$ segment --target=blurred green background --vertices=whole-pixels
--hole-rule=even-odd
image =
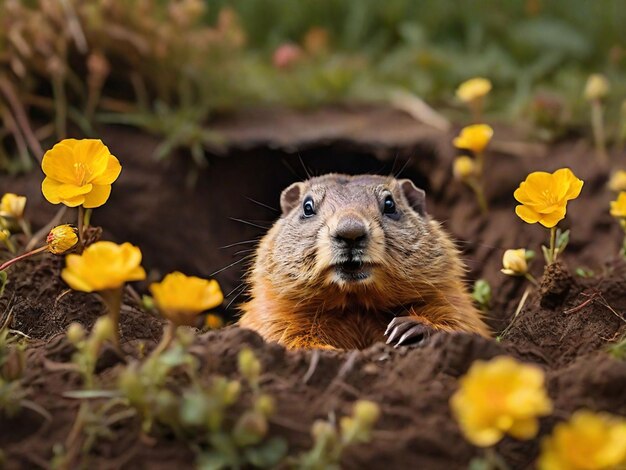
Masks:
[[[387,103],[392,92],[400,90],[415,94],[456,123],[468,121],[467,111],[455,97],[455,89],[462,81],[475,76],[488,77],[494,85],[486,106],[486,119],[511,122],[523,119],[533,124],[560,130],[540,134],[548,139],[588,121],[588,107],[581,94],[589,74],[597,72],[607,75],[612,87],[606,106],[610,122],[617,122],[626,92],[624,65],[626,61],[626,3],[618,0],[421,1],[411,0],[82,0],[36,1],[4,0],[0,7],[0,85],[0,105],[5,110],[4,129],[0,137],[0,164],[9,168],[20,122],[8,123],[18,113],[9,95],[13,94],[23,105],[25,113],[43,123],[52,119],[54,127],[36,134],[41,140],[64,137],[69,126],[76,126],[89,136],[100,123],[127,123],[164,137],[163,158],[175,147],[189,147],[201,161],[204,147],[220,140],[210,132],[210,120],[245,107],[275,105],[305,108],[338,103]],[[21,168],[30,160],[19,147]]]

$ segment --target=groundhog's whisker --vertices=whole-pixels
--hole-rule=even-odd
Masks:
[[[249,249],[245,249],[239,250],[234,253],[233,252],[233,256],[237,256],[241,254],[253,252],[257,251],[256,250],[255,248],[251,248]]]
[[[242,258],[218,270],[212,273],[209,277],[212,277],[234,266],[251,258],[253,256],[249,255]]]
[[[280,211],[280,210],[276,208],[256,200],[249,197],[246,197],[247,200],[260,206],[267,209],[277,213],[281,212]]]
[[[259,225],[257,224],[243,219],[233,218],[234,217],[229,217],[230,221],[231,220],[245,224],[258,228],[265,230],[268,230],[269,228],[270,227]]]
[[[260,238],[253,238],[255,239],[246,240],[219,247],[219,249],[226,249],[231,248],[235,246],[259,242]]]
[[[227,311],[233,303],[234,303],[237,298],[239,298],[242,293],[245,292],[247,286],[243,285],[238,286],[241,287],[239,291],[230,301],[227,305],[226,308]]]

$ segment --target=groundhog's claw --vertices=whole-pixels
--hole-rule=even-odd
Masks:
[[[395,347],[404,346],[412,346],[410,347],[422,346],[433,333],[433,329],[416,319],[409,316],[395,317],[389,324],[384,335],[388,337],[386,343]]]

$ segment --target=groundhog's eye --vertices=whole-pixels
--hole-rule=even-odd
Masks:
[[[304,199],[303,206],[303,213],[305,217],[310,217],[314,215],[315,213],[315,208],[313,200],[313,199],[309,196]]]
[[[385,198],[383,205],[383,213],[388,215],[392,215],[397,213],[396,204],[391,195],[387,195]]]

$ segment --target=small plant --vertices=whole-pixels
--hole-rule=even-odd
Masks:
[[[604,167],[608,166],[609,162],[607,151],[604,118],[603,102],[610,90],[610,85],[606,77],[601,74],[592,74],[587,81],[584,92],[585,99],[590,102],[591,108],[591,121],[596,152],[596,157],[599,163]]]
[[[622,257],[626,257],[626,191],[621,191],[618,196],[616,200],[610,203],[610,214],[618,220],[621,227],[624,232],[624,237],[620,254]]]
[[[565,248],[569,241],[569,230],[562,232],[555,226],[565,217],[568,200],[577,199],[582,189],[583,181],[577,178],[569,168],[563,168],[552,173],[540,172],[533,172],[520,185],[514,194],[515,199],[522,204],[516,206],[515,212],[523,221],[530,224],[539,223],[550,230],[550,242],[549,247],[541,246],[547,266],[554,263],[559,255]]]
[[[481,122],[485,98],[492,89],[492,84],[488,79],[477,77],[464,82],[456,89],[456,95],[458,99],[468,106],[472,115],[473,121],[477,123]]]
[[[483,279],[478,279],[475,283],[473,288],[472,297],[479,307],[483,312],[487,312],[490,308],[492,299],[492,290],[490,285],[487,280]]]
[[[469,186],[475,194],[483,214],[488,213],[488,206],[484,194],[483,172],[484,170],[485,150],[493,135],[493,129],[489,126],[485,124],[476,124],[463,128],[458,136],[453,141],[454,146],[460,149],[470,151],[475,159],[473,161],[468,155],[458,156],[453,165],[453,172],[456,178]]]
[[[84,248],[85,232],[89,225],[90,213],[91,209],[102,206],[109,198],[112,184],[118,177],[121,171],[121,166],[117,158],[112,155],[102,141],[97,139],[64,139],[45,153],[41,166],[46,176],[42,184],[42,191],[45,198],[52,204],[57,204],[61,203],[69,207],[78,207],[78,222],[79,252]]]
[[[616,343],[610,345],[607,349],[608,353],[613,357],[620,360],[626,360],[626,336],[625,336]]]
[[[543,371],[534,365],[523,364],[509,357],[501,356],[488,361],[475,361],[466,374],[460,380],[459,390],[450,398],[450,405],[454,416],[459,424],[466,439],[474,445],[488,449],[485,458],[471,464],[475,468],[482,463],[481,468],[500,469],[506,468],[501,459],[492,448],[507,434],[517,439],[526,440],[534,438],[539,430],[538,417],[549,415],[552,411],[552,404],[545,391]]]
[[[66,267],[62,270],[61,277],[74,290],[85,292],[97,292],[107,307],[107,312],[113,323],[115,332],[114,343],[119,349],[119,318],[124,284],[129,281],[143,280],[146,276],[145,270],[141,266],[142,255],[139,248],[128,243],[120,245],[107,241],[101,241],[88,246],[82,254],[71,254],[66,257]]]
[[[311,429],[314,444],[311,450],[302,454],[292,462],[292,468],[302,470],[339,470],[341,455],[347,447],[356,444],[370,442],[372,430],[380,415],[380,408],[375,402],[364,400],[358,400],[354,406],[352,416],[343,417],[339,424],[339,429],[331,422],[319,420],[314,423]]]
[[[115,338],[115,326],[109,316],[104,316],[97,319],[88,338],[84,329],[79,323],[73,323],[68,327],[67,334],[68,340],[75,346],[77,350],[72,359],[83,379],[85,389],[90,389],[94,387],[94,372],[97,360],[101,351],[102,347],[106,341],[113,341]]]
[[[538,470],[567,469],[576,469],[583,468],[592,470],[611,469],[618,469],[626,467],[626,419],[606,413],[598,413],[586,410],[577,410],[568,421],[557,424],[554,428],[552,434],[542,440],[541,451],[537,464]]]

